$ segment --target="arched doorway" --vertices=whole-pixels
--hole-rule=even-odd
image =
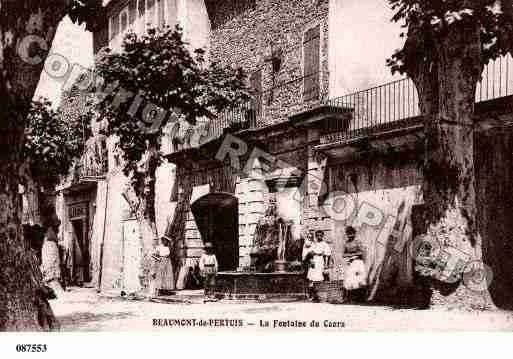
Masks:
[[[192,212],[203,240],[205,242],[210,240],[213,244],[218,262],[220,271],[231,271],[237,269],[239,262],[238,206],[238,199],[232,195],[227,193],[209,193],[195,201],[191,207]]]

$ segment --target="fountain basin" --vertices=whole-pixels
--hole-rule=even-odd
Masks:
[[[308,285],[304,272],[272,272],[268,273],[252,272],[219,272],[216,277],[215,297],[219,299],[236,300],[275,301],[283,301],[306,300]]]

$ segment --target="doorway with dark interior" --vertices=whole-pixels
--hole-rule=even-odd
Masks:
[[[89,210],[88,212],[89,203],[80,203],[71,206],[70,211],[70,219],[72,230],[72,239],[69,250],[71,268],[69,268],[70,284],[80,286],[91,281],[90,264],[90,245],[89,226],[88,222],[89,218]]]
[[[219,266],[219,271],[233,271],[237,269],[239,261],[238,203],[238,199],[233,195],[226,193],[210,193],[201,197],[192,204],[191,209],[202,238],[204,243],[208,241],[212,242]]]

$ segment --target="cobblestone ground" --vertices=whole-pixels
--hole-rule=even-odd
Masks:
[[[428,310],[394,309],[385,307],[369,306],[321,304],[311,303],[228,303],[224,302],[206,303],[158,303],[146,301],[99,297],[93,289],[73,288],[61,298],[50,302],[61,325],[61,331],[160,331],[192,330],[196,331],[213,330],[199,325],[201,320],[214,326],[216,330],[241,330],[238,326],[231,329],[225,325],[242,322],[243,329],[252,330],[275,330],[275,324],[281,330],[312,330],[310,324],[313,319],[319,322],[319,329],[331,331],[400,330],[424,331],[429,330],[488,330],[513,331],[513,313],[502,311],[480,311],[468,312],[438,309]],[[175,320],[191,319],[179,326]],[[307,328],[297,328],[298,322],[304,322]],[[261,323],[269,322],[269,327],[261,327]],[[196,319],[196,327],[192,323],[192,319]],[[154,319],[160,320],[156,326]]]

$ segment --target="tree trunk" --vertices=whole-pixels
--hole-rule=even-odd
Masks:
[[[39,190],[38,186],[34,180],[30,170],[30,166],[28,161],[25,161],[19,170],[20,174],[20,182],[23,186],[23,211],[22,220],[24,224],[27,223],[31,225],[37,224],[41,225],[42,223],[40,215],[41,214],[40,207],[39,194]]]
[[[159,243],[156,223],[155,210],[155,195],[156,171],[158,164],[158,154],[154,148],[150,148],[144,155],[138,165],[137,173],[132,174],[131,183],[131,195],[126,195],[125,197],[137,219],[140,233],[141,245],[141,259],[139,271],[140,285],[146,295],[153,296],[153,289],[154,260],[152,255]]]
[[[20,225],[21,211],[21,197],[18,192],[20,159],[24,137],[24,124],[32,98],[35,92],[47,53],[39,51],[41,47],[33,43],[23,51],[23,42],[29,35],[36,36],[51,46],[57,25],[65,11],[66,1],[16,0],[18,1],[2,1],[0,11],[0,179],[0,330],[20,331],[25,330],[33,331],[53,329],[54,317],[46,299],[42,299],[38,290],[40,286],[38,268],[34,264],[26,243],[23,238]],[[27,61],[27,55],[32,59],[37,55],[41,57],[38,63]]]
[[[155,269],[155,264],[152,255],[159,244],[156,221],[155,197],[156,172],[158,165],[159,156],[157,150],[152,146],[148,151],[148,156],[145,165],[145,176],[142,200],[144,212],[140,220],[140,225],[142,230],[143,246],[142,274],[144,281],[143,286],[150,296],[158,294],[158,288],[155,287],[156,283],[155,279],[156,273],[154,273]]]
[[[465,307],[486,306],[490,304],[486,286],[476,286],[472,279],[477,273],[469,270],[477,263],[482,263],[482,245],[476,218],[477,213],[474,166],[474,109],[476,85],[482,70],[480,54],[481,47],[479,27],[475,25],[462,28],[460,24],[449,28],[445,34],[436,38],[432,50],[434,54],[431,62],[412,76],[418,87],[424,121],[425,147],[423,192],[425,205],[425,238],[431,245],[431,249],[425,257],[431,259],[419,266],[421,272],[429,277],[432,290],[431,304]]]

